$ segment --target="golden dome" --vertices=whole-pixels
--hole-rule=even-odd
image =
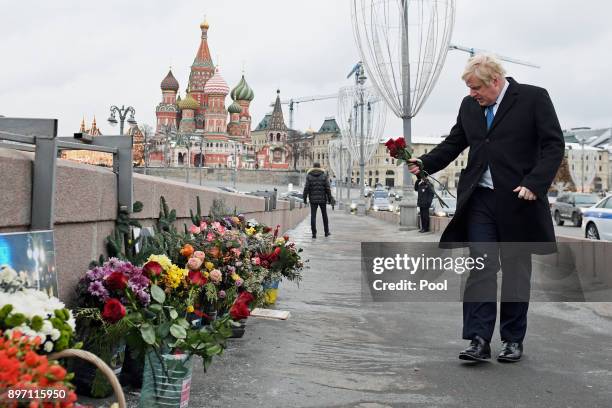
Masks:
[[[207,20],[206,19],[200,24],[200,28],[203,29],[207,29],[209,28],[209,24]]]

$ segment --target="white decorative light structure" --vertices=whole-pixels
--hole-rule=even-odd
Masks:
[[[336,196],[341,203],[343,196],[341,186],[341,182],[343,185],[345,179],[349,173],[348,172],[351,161],[351,155],[347,148],[343,143],[342,137],[330,141],[328,145],[329,159],[330,167],[336,178]]]
[[[455,0],[350,0],[355,38],[364,64],[369,75],[378,91],[394,114],[403,120],[403,131],[406,142],[411,144],[411,120],[419,111],[432,91],[443,66],[449,47],[455,16]],[[414,196],[410,174],[404,165],[404,197]]]
[[[343,145],[347,147],[352,157],[359,160],[360,172],[360,200],[364,197],[365,163],[371,159],[378,147],[384,131],[388,109],[375,88],[364,88],[365,77],[362,72],[358,77],[359,85],[341,88],[338,94],[338,116]]]

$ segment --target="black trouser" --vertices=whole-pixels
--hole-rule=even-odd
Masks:
[[[421,230],[428,231],[429,231],[430,226],[430,222],[429,207],[420,207],[419,206],[420,210]]]
[[[495,328],[497,309],[497,272],[502,268],[502,284],[500,310],[500,333],[502,341],[522,342],[526,334],[531,272],[531,254],[514,251],[510,244],[499,245],[499,235],[496,220],[496,199],[494,191],[486,188],[477,188],[473,194],[467,210],[468,234],[471,256],[477,257],[487,253],[484,264],[484,269],[471,271],[465,285],[463,309],[463,338],[470,340],[477,335],[490,342]]]
[[[317,208],[320,207],[324,225],[324,230],[326,235],[330,234],[329,233],[329,229],[326,205],[325,203],[321,204],[313,203],[311,201],[311,226],[312,236],[316,236],[317,232],[316,225],[316,220]]]

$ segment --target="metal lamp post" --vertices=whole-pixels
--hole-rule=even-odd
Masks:
[[[126,108],[123,104],[121,108],[119,108],[115,105],[110,106],[110,115],[108,121],[113,127],[119,122],[120,126],[120,135],[124,135],[124,124],[127,119],[128,124],[132,125],[136,125],[137,123],[135,119],[135,110],[131,105]],[[118,122],[116,116],[117,115],[120,117]],[[127,118],[128,112],[131,115]]]

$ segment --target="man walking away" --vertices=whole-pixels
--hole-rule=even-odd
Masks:
[[[317,236],[316,219],[317,210],[320,206],[323,219],[325,236],[330,236],[326,207],[327,203],[331,203],[335,201],[332,196],[329,181],[326,173],[321,168],[320,163],[315,162],[312,169],[309,170],[307,174],[306,181],[303,193],[303,200],[306,205],[310,200],[311,212],[311,228],[313,240]]]
[[[425,232],[429,232],[430,226],[430,217],[429,210],[433,200],[434,196],[433,187],[426,177],[416,181],[415,185],[415,189],[418,193],[417,205],[418,205],[420,211],[421,227],[419,232],[423,233]]]

